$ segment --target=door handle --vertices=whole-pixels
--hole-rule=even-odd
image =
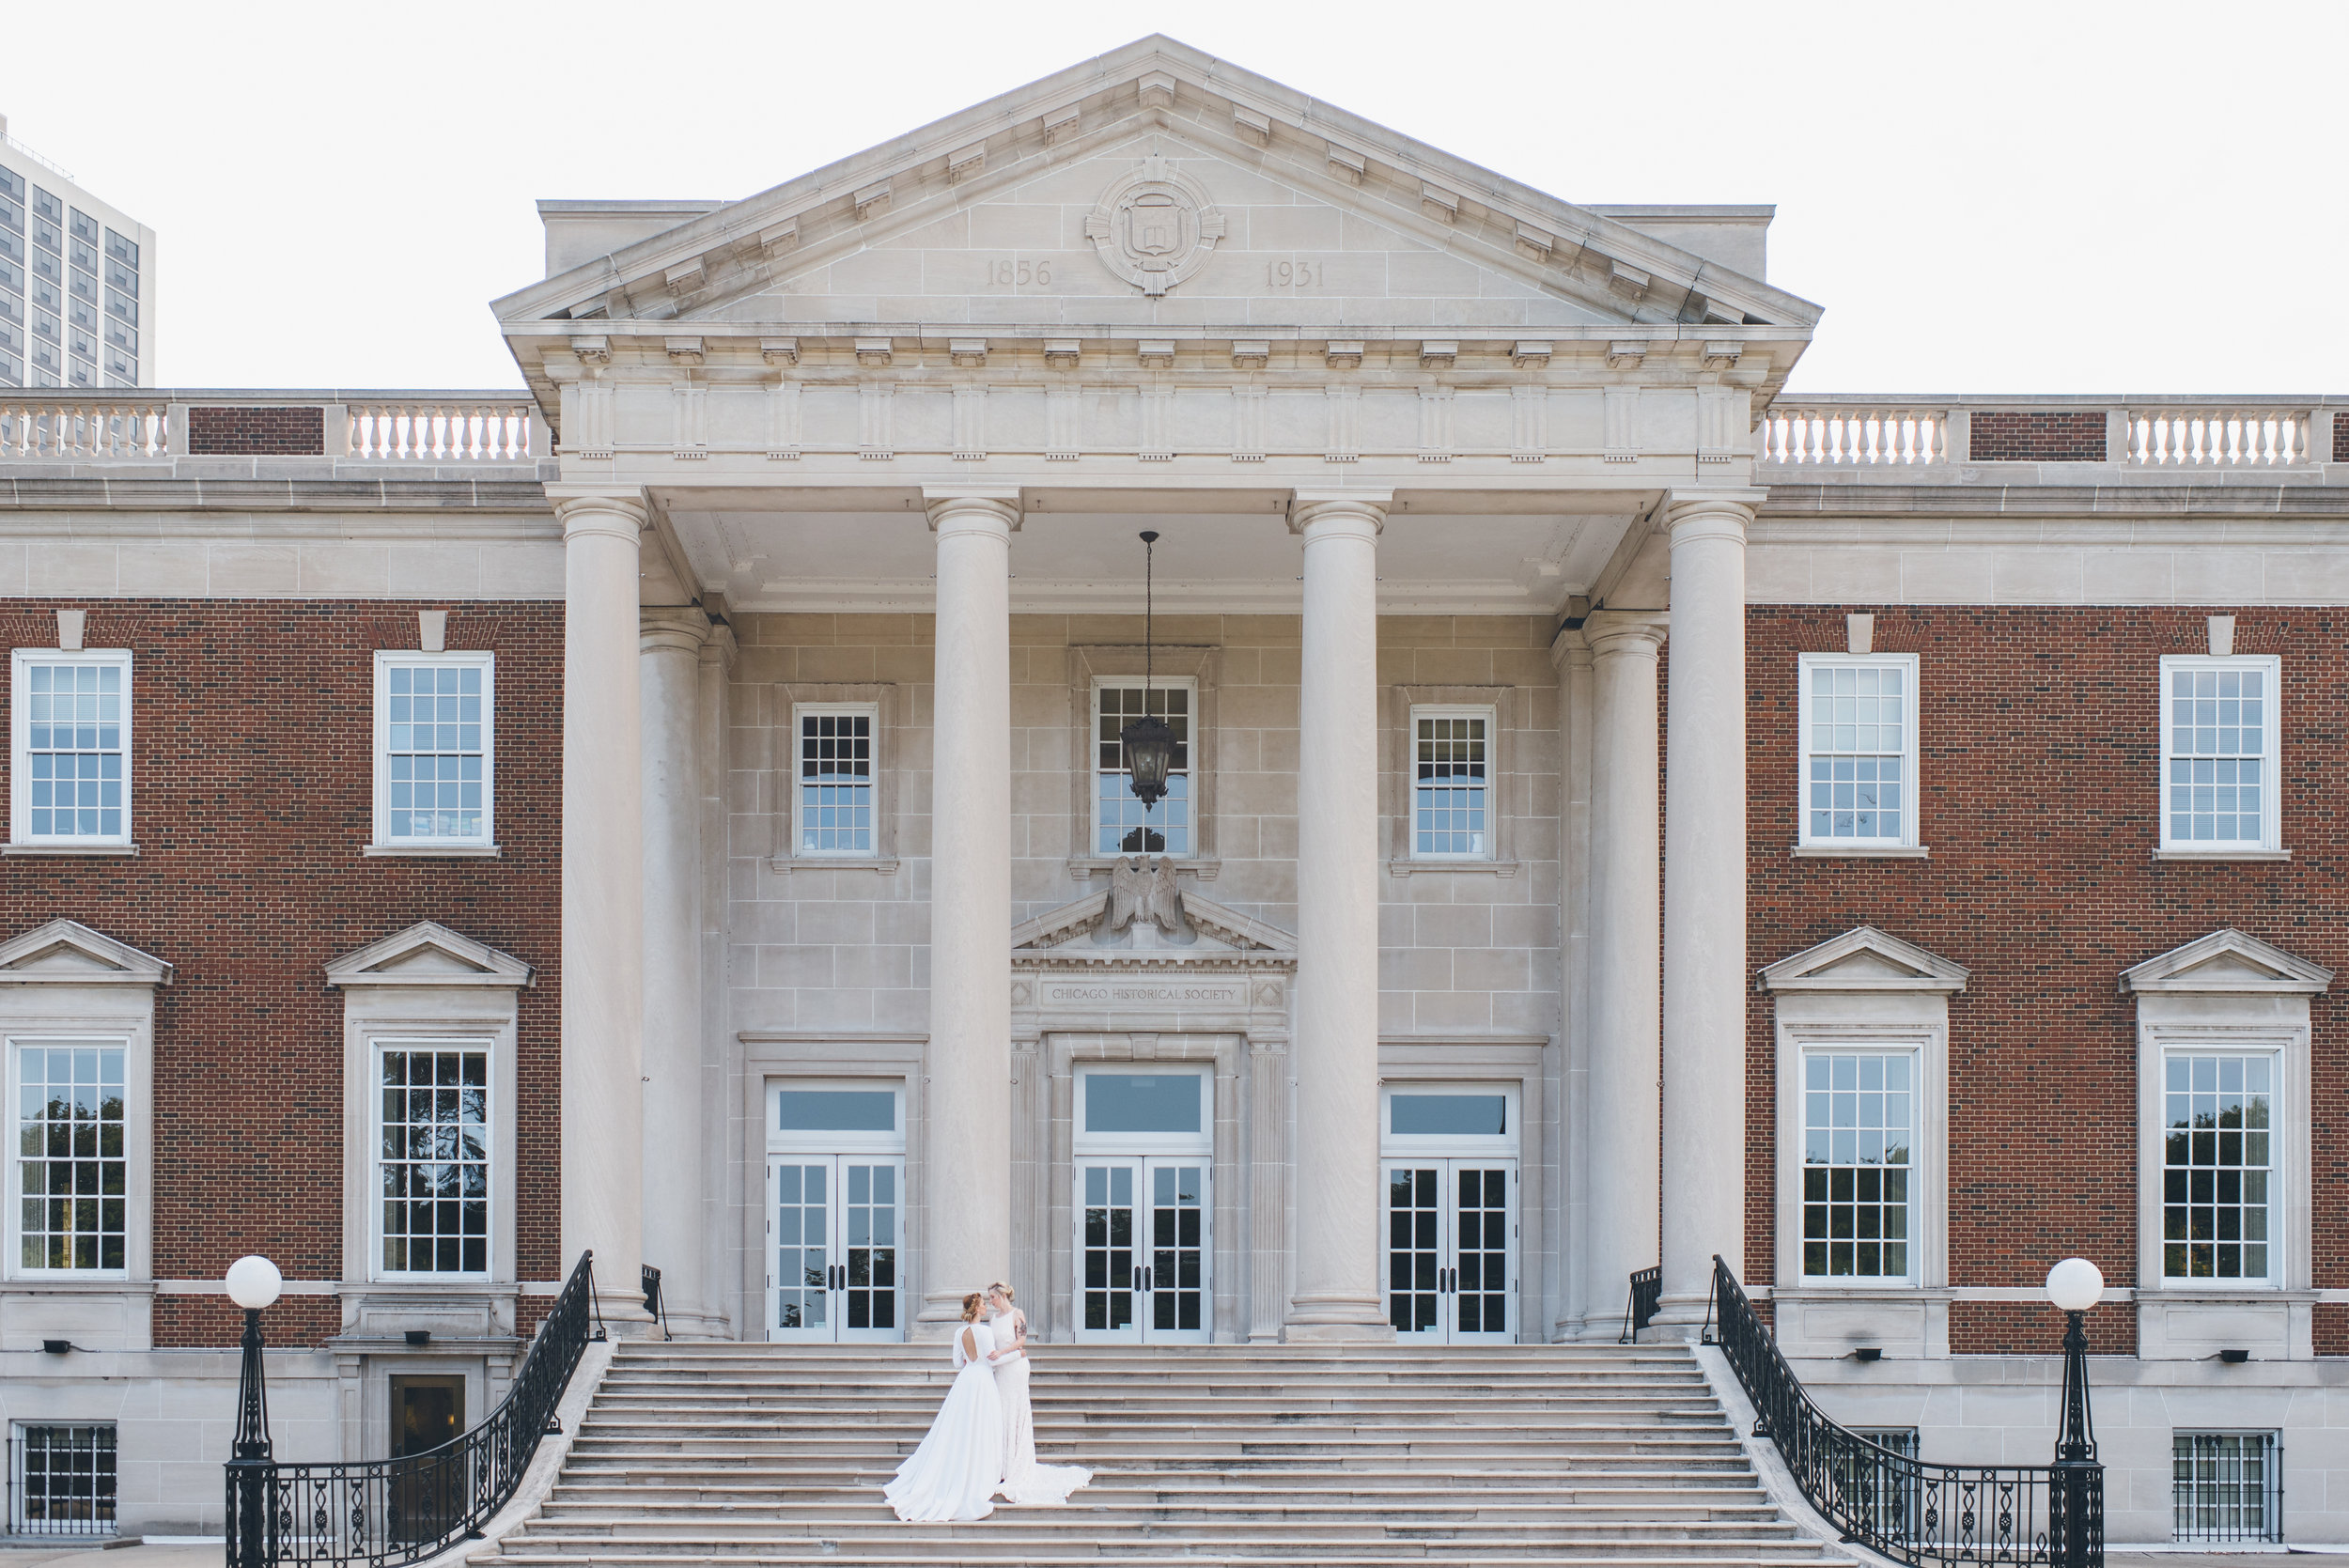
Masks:
[[[1131,1278],[1130,1288],[1133,1293],[1140,1294],[1143,1288],[1142,1281],[1142,1268],[1138,1265],[1131,1270]]]
[[[1153,1269],[1145,1265],[1143,1271],[1143,1288],[1145,1293],[1150,1293],[1154,1288]]]
[[[832,1289],[836,1291],[844,1291],[846,1287],[845,1273],[845,1265],[834,1265],[830,1267],[833,1278]]]

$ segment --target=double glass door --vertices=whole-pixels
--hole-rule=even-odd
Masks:
[[[1509,1158],[1390,1158],[1384,1162],[1389,1203],[1387,1283],[1391,1321],[1402,1340],[1434,1343],[1514,1343],[1517,1214],[1517,1160]]]
[[[767,1281],[767,1338],[771,1341],[899,1341],[905,1332],[902,1296],[904,1161],[903,1156],[781,1154],[769,1156],[769,1265]]]
[[[1078,1339],[1094,1343],[1207,1343],[1212,1327],[1209,1161],[1202,1157],[1083,1157],[1076,1165]]]

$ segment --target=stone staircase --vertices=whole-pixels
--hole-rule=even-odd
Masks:
[[[1683,1347],[1536,1346],[1448,1350],[1311,1346],[1129,1348],[1036,1345],[1034,1402],[1041,1459],[1089,1465],[1097,1478],[1064,1509],[1008,1508],[975,1525],[901,1525],[883,1503],[879,1488],[919,1440],[952,1377],[943,1346],[812,1347],[632,1342],[620,1345],[540,1514],[470,1560],[507,1568],[855,1563],[870,1565],[1159,1564],[1602,1564],[1609,1568],[1708,1568],[1849,1561],[1801,1532],[1766,1496],[1692,1355]]]

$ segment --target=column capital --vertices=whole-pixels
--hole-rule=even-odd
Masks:
[[[619,491],[591,488],[551,485],[545,490],[563,527],[566,544],[580,536],[610,536],[636,545],[650,521],[650,512],[641,490]]]
[[[697,655],[709,636],[712,628],[709,618],[700,608],[691,607],[643,608],[640,612],[640,652],[670,650]]]
[[[1586,617],[1581,633],[1595,656],[1626,655],[1654,659],[1666,637],[1670,619],[1668,613],[1654,611],[1598,611]]]
[[[922,492],[929,528],[935,534],[978,531],[1007,535],[1019,529],[1023,514],[1019,487],[924,487]]]
[[[1375,538],[1382,531],[1385,518],[1393,497],[1392,489],[1299,489],[1293,491],[1286,520],[1290,534],[1303,536],[1317,524],[1338,524],[1336,528],[1325,528],[1323,532],[1355,532],[1366,527],[1368,536]],[[1350,520],[1351,529],[1344,524]]]
[[[731,671],[739,657],[739,639],[731,624],[722,616],[712,615],[710,629],[699,651],[699,657],[702,662],[718,662],[724,670]]]
[[[1757,508],[1767,499],[1767,490],[1747,488],[1675,489],[1668,494],[1665,510],[1667,531],[1673,545],[1691,538],[1705,537],[1729,538],[1742,544]]]

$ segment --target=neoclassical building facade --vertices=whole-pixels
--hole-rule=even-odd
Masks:
[[[2313,1476],[2349,1464],[2337,1401],[2349,1344],[2339,967],[2349,401],[1793,398],[1783,389],[1821,312],[1765,280],[1768,208],[1576,207],[1164,39],[1149,39],[735,203],[543,202],[547,276],[495,303],[526,394],[166,393],[0,403],[0,622],[12,650],[0,1014],[20,1126],[0,1298],[0,1405],[44,1442],[105,1445],[126,1522],[216,1530],[234,1336],[220,1270],[257,1250],[290,1281],[272,1321],[281,1457],[375,1454],[480,1419],[566,1270],[592,1250],[605,1319],[631,1330],[781,1343],[942,1337],[967,1290],[1007,1278],[1047,1339],[1133,1344],[1405,1340],[1436,1345],[1618,1339],[1633,1271],[1661,1265],[1655,1338],[1701,1334],[1716,1255],[1736,1271],[1831,1409],[1952,1460],[2035,1452],[2051,1430],[2056,1319],[2037,1285],[2056,1257],[2088,1255],[2114,1287],[2092,1321],[2117,1540],[2164,1540],[2178,1434],[2273,1438]],[[2349,1521],[2317,1483],[2293,1493],[2295,1538],[2349,1539]],[[1164,724],[1163,794],[1137,796],[1128,728]]]

